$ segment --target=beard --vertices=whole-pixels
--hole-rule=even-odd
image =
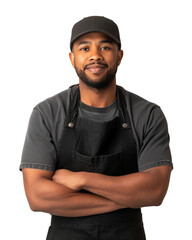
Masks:
[[[96,81],[95,81],[88,76],[87,75],[85,71],[85,68],[82,70],[77,67],[75,63],[74,66],[74,67],[77,74],[80,79],[81,80],[89,87],[97,89],[104,89],[108,87],[113,81],[115,77],[117,70],[118,67],[117,60],[115,66],[108,70],[106,74]]]

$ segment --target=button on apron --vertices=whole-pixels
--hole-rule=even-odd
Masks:
[[[127,128],[128,126],[128,124],[127,123],[123,123],[122,126],[123,128]]]
[[[71,128],[75,127],[73,126],[75,125],[71,122],[67,125]]]

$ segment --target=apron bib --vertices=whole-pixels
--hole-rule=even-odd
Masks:
[[[136,145],[132,131],[129,116],[126,107],[126,102],[119,86],[117,89],[117,105],[119,112],[119,116],[108,122],[97,122],[78,117],[78,110],[80,98],[79,88],[76,86],[72,86],[70,100],[68,103],[67,115],[63,134],[57,148],[58,164],[56,169],[67,169],[73,171],[81,171],[94,172],[114,176],[118,176],[138,172],[137,157],[137,150]],[[48,233],[47,240],[83,240],[90,239],[117,240],[145,240],[145,236],[143,228],[142,218],[140,209],[133,209],[127,208],[104,214],[95,215],[84,217],[77,217],[73,218],[65,217],[52,216],[51,226]]]

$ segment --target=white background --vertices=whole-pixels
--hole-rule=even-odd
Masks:
[[[67,88],[71,85],[78,82],[76,75],[68,60],[70,32],[74,23],[84,17],[92,15],[101,15],[112,19],[119,25],[122,42],[122,48],[125,54],[117,76],[117,83],[129,90],[161,106],[167,118],[171,140],[171,147],[174,165],[169,191],[162,206],[145,208],[143,210],[144,223],[148,240],[192,239],[191,223],[192,205],[191,185],[192,181],[191,175],[192,161],[191,155],[192,143],[191,139],[192,131],[191,83],[192,77],[192,8],[190,0],[158,0],[109,1],[99,0],[95,1],[35,0],[31,1],[23,0],[1,0],[0,5],[0,104],[0,139],[1,153],[0,198],[1,234],[4,240],[10,239],[31,240],[41,240],[45,239],[50,221],[50,215],[42,213],[35,213],[30,210],[24,192],[22,182],[22,174],[18,169],[29,117],[33,107],[41,101]]]

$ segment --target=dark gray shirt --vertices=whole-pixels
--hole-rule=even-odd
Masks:
[[[34,108],[30,119],[25,141],[20,168],[33,168],[54,171],[56,170],[57,162],[57,145],[61,137],[63,132],[66,113],[66,102],[69,96],[69,89],[40,103]],[[164,115],[160,107],[138,96],[123,89],[123,92],[126,99],[127,108],[131,122],[133,132],[137,146],[138,158],[137,157],[139,171],[143,171],[154,167],[166,165],[172,166],[171,155],[169,145],[169,137],[167,123]],[[114,101],[111,105],[104,108],[99,108],[91,107],[81,102],[80,103],[77,116],[96,121],[110,121],[118,115],[117,101]]]
[[[115,100],[112,104],[106,107],[102,108],[92,107],[87,105],[80,101],[80,105],[78,111],[78,117],[83,118],[84,118],[95,121],[99,122],[110,121],[114,119],[115,117],[119,116],[119,113],[117,105],[117,100]]]

